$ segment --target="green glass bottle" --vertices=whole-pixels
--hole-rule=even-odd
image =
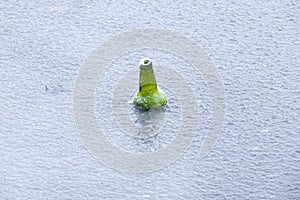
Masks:
[[[157,85],[156,81],[152,67],[152,62],[149,58],[145,58],[140,61],[139,65],[140,69],[139,90],[135,96],[134,99],[134,104],[146,110],[148,110],[152,108],[157,108],[166,105],[167,101],[165,96],[162,91],[161,91]]]

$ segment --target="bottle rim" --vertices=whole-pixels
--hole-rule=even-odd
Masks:
[[[141,59],[139,63],[140,69],[151,69],[152,67],[152,63],[151,59],[147,58],[142,58],[144,59]]]

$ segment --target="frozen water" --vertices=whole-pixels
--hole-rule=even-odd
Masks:
[[[0,14],[0,25],[1,29],[0,42],[1,67],[0,108],[1,132],[0,149],[0,199],[182,199],[300,199],[300,177],[299,173],[300,159],[299,151],[300,141],[300,115],[299,21],[300,3],[293,0],[263,1],[156,1],[118,1],[114,0],[94,1],[22,1],[1,1]],[[92,51],[111,36],[138,27],[166,28],[184,34],[199,43],[215,62],[224,82],[227,100],[226,117],[222,136],[211,153],[203,159],[198,159],[197,155],[207,128],[206,120],[209,116],[209,100],[199,74],[189,73],[187,63],[175,59],[172,66],[184,75],[196,92],[199,103],[200,114],[203,119],[193,144],[176,162],[160,170],[143,174],[135,174],[119,172],[104,165],[88,153],[77,135],[75,121],[73,117],[73,92],[78,71]],[[111,141],[129,151],[154,151],[172,141],[172,134],[147,143],[140,142],[134,143],[128,136],[119,134],[115,139],[109,127],[113,124],[106,122],[107,135]],[[141,55],[137,52],[133,52],[115,61],[110,67],[119,66],[122,60],[127,61],[125,66],[136,65],[141,57],[151,57],[153,61],[163,65],[170,63],[173,58],[171,54],[154,52],[150,55]],[[165,129],[171,129],[169,133],[176,130],[177,115],[172,115]],[[107,70],[106,78],[113,77],[120,78],[126,73]],[[175,95],[166,90],[172,100],[171,110],[179,105]],[[104,90],[100,81],[96,91]],[[100,98],[100,93],[96,92],[95,99]],[[114,89],[107,86],[107,91]]]

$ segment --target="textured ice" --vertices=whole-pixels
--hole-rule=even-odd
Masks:
[[[295,0],[261,1],[162,1],[118,1],[114,0],[94,1],[11,1],[1,1],[0,14],[0,56],[0,100],[0,135],[0,199],[300,199],[300,150],[300,116],[299,20],[300,6]],[[205,120],[209,115],[207,92],[199,74],[188,73],[190,68],[179,64],[185,62],[179,59],[171,64],[184,75],[198,93],[200,114],[203,120],[199,127],[198,134],[190,148],[177,161],[165,168],[154,172],[142,174],[121,173],[104,165],[89,154],[78,137],[72,108],[74,84],[80,67],[95,48],[114,34],[138,27],[156,27],[170,29],[186,35],[199,43],[215,62],[224,82],[227,100],[226,117],[222,136],[211,153],[203,159],[198,159],[197,154],[207,127]],[[162,147],[172,141],[172,135],[166,135],[148,143],[135,143],[126,136],[119,135],[115,139],[109,131],[112,124],[107,123],[107,135],[109,139],[129,151],[152,151]],[[116,66],[123,59],[137,66],[139,59],[146,56],[163,65],[169,62],[168,56],[173,59],[172,55],[154,52],[153,55],[140,55],[136,51],[129,55],[125,55],[110,66]],[[165,128],[176,131],[175,121],[179,115],[173,115]],[[174,95],[172,108],[180,107]],[[123,72],[114,74],[116,78],[121,77]],[[165,91],[170,94],[172,100],[172,91]],[[107,70],[106,78],[110,76]]]

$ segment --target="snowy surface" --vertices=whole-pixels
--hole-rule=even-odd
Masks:
[[[39,1],[1,1],[0,12],[0,65],[0,111],[0,199],[300,199],[300,193],[300,64],[299,29],[300,5],[296,0],[252,1],[145,1],[117,1],[113,0],[95,1]],[[222,136],[211,153],[203,159],[198,159],[197,154],[201,144],[201,132],[190,148],[177,161],[165,168],[154,172],[139,174],[119,172],[104,165],[89,154],[78,137],[73,112],[73,92],[78,71],[89,55],[98,45],[117,33],[139,27],[165,28],[179,32],[195,40],[210,56],[214,61],[224,82],[227,100],[226,117]],[[128,142],[122,148],[131,149]]]

